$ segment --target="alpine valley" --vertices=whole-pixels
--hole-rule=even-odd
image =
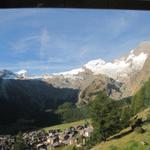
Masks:
[[[66,101],[70,101],[79,105],[83,105],[87,103],[95,97],[99,91],[106,91],[109,96],[115,100],[118,100],[123,98],[130,97],[136,93],[138,89],[142,86],[144,82],[148,80],[150,76],[150,41],[145,41],[141,43],[136,48],[132,50],[127,54],[111,62],[107,62],[102,59],[91,60],[84,65],[80,68],[74,69],[70,71],[50,74],[36,75],[28,75],[27,70],[22,70],[18,72],[12,72],[8,70],[0,70],[0,112],[1,124],[7,124],[17,122],[24,122],[29,119],[32,123],[34,117],[39,123],[41,117],[38,118],[37,114],[43,115],[46,118],[43,114],[43,110],[49,114],[46,115],[51,115],[53,120],[56,114],[52,114],[51,110],[55,109]],[[3,115],[5,110],[9,111]],[[57,120],[55,117],[55,124]],[[21,117],[24,120],[20,120]]]

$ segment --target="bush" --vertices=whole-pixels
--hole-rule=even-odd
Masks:
[[[87,115],[86,109],[87,109],[84,105],[84,107],[79,108],[74,104],[70,102],[65,102],[64,104],[60,105],[56,111],[56,115],[57,113],[61,118],[62,122],[65,123],[76,121],[87,118],[86,114]]]

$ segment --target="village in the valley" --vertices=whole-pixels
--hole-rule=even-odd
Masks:
[[[24,150],[52,150],[57,148],[58,147],[63,147],[69,145],[75,145],[78,147],[85,145],[86,141],[90,136],[93,130],[92,126],[90,125],[86,125],[86,124],[84,125],[77,125],[79,126],[70,127],[64,130],[63,131],[59,129],[55,129],[47,131],[47,132],[43,130],[36,131],[26,132],[22,134],[22,140],[25,146]],[[0,135],[0,150],[14,150],[14,146],[17,139],[17,136],[5,135]]]

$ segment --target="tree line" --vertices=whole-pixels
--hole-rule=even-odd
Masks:
[[[142,111],[147,108],[150,107],[150,79],[149,79],[134,96],[123,99],[116,101],[107,96],[106,92],[104,91],[99,92],[99,93],[94,100],[89,103],[89,118],[91,118],[92,123],[94,130],[93,134],[87,142],[87,149],[102,141],[104,141],[109,137],[117,133],[126,127],[130,126],[130,119],[134,116],[139,112]]]

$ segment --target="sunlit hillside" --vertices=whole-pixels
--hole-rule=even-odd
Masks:
[[[139,133],[136,131],[135,131],[124,136],[120,138],[114,139],[109,141],[103,142],[97,145],[93,148],[91,149],[94,150],[150,150],[150,122],[147,122],[142,126],[145,131],[144,133]],[[150,111],[150,109],[146,109],[146,110],[139,113],[138,112],[138,117],[143,118],[141,119],[145,119],[148,115]],[[122,131],[120,132],[122,132],[129,130],[129,128],[126,129]]]

